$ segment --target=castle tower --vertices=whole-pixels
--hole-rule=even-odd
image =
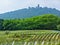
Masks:
[[[37,7],[39,8],[39,6],[40,8],[39,3]]]
[[[40,8],[39,3],[36,8],[39,8],[39,6]]]

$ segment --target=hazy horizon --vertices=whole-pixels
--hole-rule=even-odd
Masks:
[[[59,7],[60,1],[60,0],[0,0],[0,14],[3,13],[12,11],[25,8],[30,7],[36,7],[39,3],[40,7],[44,7],[55,8],[59,10],[60,10],[60,5]]]

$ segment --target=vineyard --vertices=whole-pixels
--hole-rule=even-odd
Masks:
[[[30,34],[29,32],[28,34],[25,33],[23,34],[21,33],[19,35],[16,35],[16,33],[15,33],[15,36],[14,35],[10,36],[10,34],[4,36],[7,36],[8,38],[4,39],[4,40],[2,40],[0,39],[0,45],[60,45],[60,32],[51,32],[51,33],[49,32],[49,33],[44,32],[44,33],[39,33],[39,34],[37,33]],[[31,32],[32,33],[32,32]],[[1,38],[1,37],[0,37]]]

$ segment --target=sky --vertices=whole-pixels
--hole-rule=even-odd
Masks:
[[[3,13],[16,10],[26,8],[31,7],[35,7],[39,4],[42,8],[43,7],[55,8],[59,10],[60,10],[60,0],[0,0],[0,13]]]

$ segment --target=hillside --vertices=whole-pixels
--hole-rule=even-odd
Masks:
[[[5,20],[0,20],[0,30],[41,30],[39,29],[44,30],[56,30],[56,29],[60,30],[60,17],[50,14],[44,14],[44,15],[32,17],[32,18],[21,19],[17,19]]]
[[[37,7],[32,7],[21,9],[14,11],[9,12],[1,14],[0,15],[0,19],[13,19],[18,18],[16,19],[21,18],[27,18],[40,15],[45,14],[54,14],[59,16],[60,15],[60,11],[59,11],[54,8],[52,8],[54,9],[45,7],[43,8],[38,5]]]

